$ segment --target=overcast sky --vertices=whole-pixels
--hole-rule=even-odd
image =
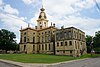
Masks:
[[[86,35],[90,35],[94,36],[96,31],[99,31],[100,29],[100,9],[99,11],[98,6],[100,6],[100,0],[96,0],[96,1],[95,3],[95,0],[0,0],[0,29],[6,29],[15,33],[17,37],[16,39],[18,43],[19,42],[20,34],[19,29],[20,31],[21,25],[24,28],[28,26],[27,24],[30,23],[31,27],[34,28],[34,27],[37,23],[36,20],[37,20],[39,15],[40,9],[42,6],[43,5],[45,9],[46,14],[49,21],[49,26],[51,22],[55,23],[57,28],[59,28],[64,25],[64,27],[72,27],[72,26],[77,28],[80,29],[86,33]],[[97,2],[97,5],[96,3]]]

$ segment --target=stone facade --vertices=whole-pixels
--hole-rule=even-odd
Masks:
[[[28,23],[28,27],[24,29],[21,28],[20,33],[20,52],[31,53],[35,53],[50,54],[65,55],[70,55],[74,56],[75,54],[75,56],[81,54],[79,53],[85,54],[86,52],[86,46],[85,37],[85,33],[80,30],[73,27],[65,28],[62,27],[62,29],[58,29],[54,26],[56,25],[51,23],[51,26],[48,26],[48,21],[46,16],[45,9],[43,8],[40,9],[41,11],[37,21],[37,26],[35,26],[35,29],[31,28]]]
[[[61,55],[73,55],[78,56],[82,54],[85,54],[87,50],[86,47],[85,37],[85,33],[78,29],[73,27],[68,27],[70,28],[64,28],[57,30],[56,29],[55,43],[56,48],[55,46],[56,52],[56,54]]]

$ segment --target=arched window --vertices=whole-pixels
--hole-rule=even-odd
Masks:
[[[45,50],[47,50],[47,44],[45,44]]]
[[[49,51],[50,49],[50,43],[49,45]]]
[[[35,45],[33,45],[33,51],[35,51]]]
[[[33,43],[35,43],[35,37],[33,37]]]
[[[44,50],[44,45],[42,43],[42,50]]]
[[[41,50],[41,46],[39,44],[39,50]]]
[[[26,43],[26,37],[24,37],[24,43]]]

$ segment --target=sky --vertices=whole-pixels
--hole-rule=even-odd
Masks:
[[[36,19],[37,21],[40,11],[40,10],[42,6],[42,4],[45,9],[45,13],[46,11],[47,18],[49,21],[49,27],[51,23],[51,22],[56,24],[56,27],[59,28],[64,25],[65,28],[70,27],[75,27],[85,32],[86,35],[89,35],[94,36],[96,31],[100,31],[100,8],[99,10],[100,6],[100,0],[0,0],[0,29],[6,29],[15,33],[16,35],[16,39],[18,44],[20,40],[20,33],[21,25],[23,29],[24,28],[28,26],[28,22],[33,29],[37,24]]]

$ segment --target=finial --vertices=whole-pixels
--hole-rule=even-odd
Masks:
[[[43,9],[43,5],[42,3],[42,7]]]
[[[21,25],[21,29],[22,31],[22,27]]]
[[[43,4],[42,3],[42,8],[39,10],[43,11],[46,9],[43,8]]]
[[[52,27],[52,23],[51,21],[51,25]]]

